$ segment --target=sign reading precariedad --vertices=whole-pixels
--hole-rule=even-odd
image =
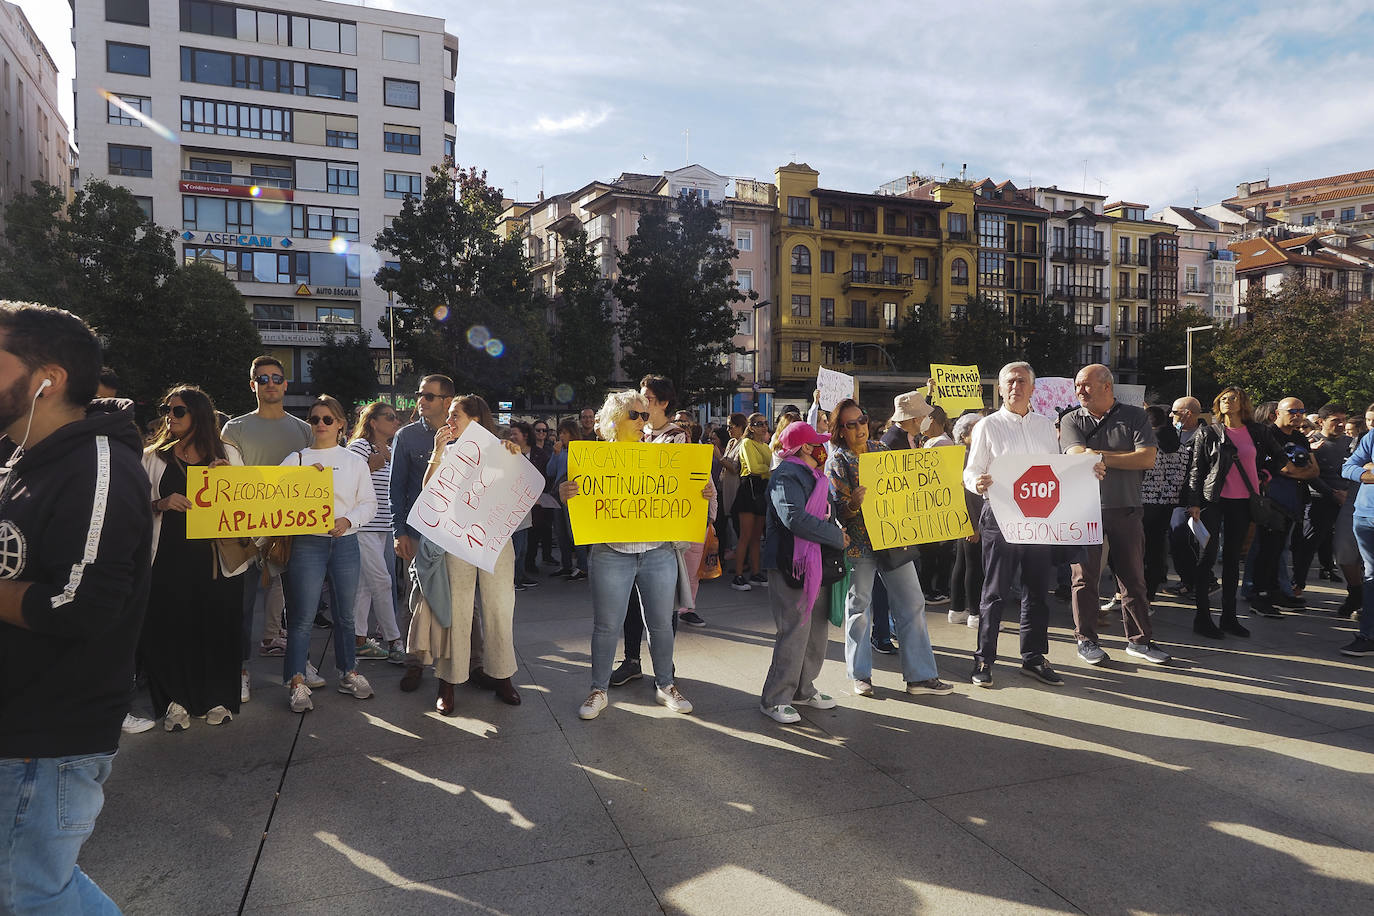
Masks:
[[[965,446],[944,447],[868,452],[859,456],[859,483],[867,489],[862,506],[864,524],[875,549],[881,549],[967,537],[973,533],[962,485],[962,474]]]
[[[1086,454],[1074,455],[1040,454],[1036,455],[1004,455],[993,460],[989,468],[992,483],[986,494],[1003,536],[1007,542],[1021,544],[1102,544],[1100,485],[1091,468],[1100,460],[1098,456]]]
[[[709,445],[576,441],[569,444],[568,479],[576,482],[580,493],[567,502],[575,542],[579,545],[618,542],[704,541],[707,522],[708,503],[701,493],[709,481],[712,450]]]
[[[194,539],[225,537],[257,537],[271,535],[326,534],[335,526],[333,469],[320,470],[312,466],[221,466],[214,468],[188,467],[188,492],[193,506],[187,513],[187,537]]]
[[[967,366],[930,364],[930,403],[941,406],[952,420],[967,410],[978,410],[984,407],[981,378],[978,365]]]
[[[460,437],[445,448],[441,461],[412,508],[406,522],[425,537],[452,554],[488,572],[493,572],[500,553],[541,495],[545,480],[532,463],[521,455],[511,454],[502,442],[478,423],[470,423]]]
[[[819,405],[822,410],[832,411],[839,402],[847,398],[855,397],[854,377],[850,375],[825,368],[821,366],[818,371],[817,387],[820,393],[819,398]]]

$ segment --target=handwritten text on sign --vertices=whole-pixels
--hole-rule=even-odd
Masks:
[[[821,367],[818,370],[817,388],[819,392],[818,406],[823,410],[830,411],[841,401],[855,396],[854,378],[850,375]]]
[[[187,537],[193,539],[224,537],[255,537],[280,534],[287,535],[322,534],[329,532],[337,522],[333,517],[334,494],[332,469],[320,470],[314,467],[232,466],[222,465],[215,468],[192,467],[188,469],[188,491],[193,506],[187,513]]]
[[[866,490],[862,510],[865,526],[875,549],[951,540],[972,534],[961,478],[965,451],[963,446],[869,452],[859,456],[859,482]]]
[[[981,380],[978,365],[966,366],[930,364],[931,386],[930,402],[942,407],[950,418],[955,418],[965,411],[981,409],[984,405]]]
[[[1095,455],[1000,455],[988,468],[993,481],[986,494],[1004,538],[1008,543],[1029,544],[1102,544],[1100,487],[1092,468],[1100,458]]]
[[[444,550],[488,572],[492,572],[503,549],[543,491],[544,478],[530,461],[522,456],[509,453],[501,441],[478,423],[470,423],[460,437],[446,446],[440,464],[420,494],[407,519],[408,524]]]
[[[567,502],[576,544],[677,541],[704,542],[707,523],[708,502],[701,494],[710,479],[712,447],[701,444],[669,444],[577,441],[569,445],[569,479],[577,482],[580,494]]]

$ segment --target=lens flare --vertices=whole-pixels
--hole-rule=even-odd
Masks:
[[[504,351],[504,344],[498,338],[492,338],[486,342],[484,349],[491,357],[499,357],[503,355]]]
[[[336,236],[330,240],[330,249],[333,253],[341,255],[350,253],[352,247],[350,241],[342,237]]]
[[[565,404],[571,402],[574,396],[574,390],[572,386],[566,383],[561,383],[554,388],[554,396],[558,403]]]
[[[476,349],[481,349],[485,348],[491,339],[491,335],[489,331],[485,326],[479,325],[474,325],[468,329],[466,336],[468,343]]]
[[[169,129],[128,104],[119,96],[102,88],[97,90],[100,96],[126,116],[131,118],[163,139],[175,143],[179,142],[176,135]]]
[[[438,305],[433,311],[433,315],[436,320],[442,322],[446,321],[449,316],[449,310],[447,306],[443,305]]]
[[[263,192],[261,186],[254,185],[250,187],[248,192],[251,197],[256,198],[260,198]]]

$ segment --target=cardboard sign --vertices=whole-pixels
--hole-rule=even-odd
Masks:
[[[994,459],[988,469],[993,481],[986,494],[1004,539],[1010,544],[1102,544],[1100,487],[1092,468],[1100,459],[1097,455],[1038,454],[1034,455],[1004,455]]]
[[[931,403],[942,407],[951,419],[956,418],[966,410],[981,410],[984,406],[980,373],[977,365],[965,366],[931,364],[930,369],[932,393],[929,399]]]
[[[712,447],[702,444],[670,444],[578,441],[570,443],[568,479],[578,483],[579,494],[567,502],[575,542],[579,545],[620,542],[651,542],[674,541],[704,542],[707,524],[708,502],[701,494],[710,479]]]
[[[333,516],[334,497],[333,470],[328,468],[322,471],[312,466],[222,466],[211,469],[202,467],[188,467],[188,492],[193,506],[187,513],[187,537],[191,539],[226,537],[257,537],[280,534],[287,535],[326,534],[337,523]]]
[[[841,401],[855,396],[854,376],[821,367],[818,371],[817,387],[820,393],[819,398],[819,405],[822,410],[833,411],[836,405]]]
[[[538,500],[544,488],[544,478],[526,457],[508,452],[504,443],[478,423],[470,423],[460,437],[445,448],[440,464],[414,504],[406,522],[448,553],[491,573],[503,549]]]
[[[1058,420],[1060,410],[1067,408],[1075,408],[1079,406],[1073,379],[1061,377],[1036,377],[1030,405],[1031,410],[1039,414]]]
[[[1145,407],[1145,386],[1130,384],[1114,384],[1114,393],[1117,400],[1122,403],[1127,405],[1141,407]]]
[[[862,506],[864,524],[875,549],[951,540],[969,536],[972,532],[962,481],[965,446],[942,447],[869,452],[859,456],[859,483],[867,489]]]

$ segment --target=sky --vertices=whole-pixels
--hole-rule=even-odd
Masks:
[[[1020,2],[877,0],[862,4],[789,0],[642,0],[483,2],[444,0],[369,0],[364,4],[442,17],[461,43],[457,84],[458,161],[487,170],[490,182],[520,200],[562,192],[626,172],[660,173],[694,161],[722,175],[771,180],[777,166],[796,160],[819,170],[821,186],[863,192],[902,175],[989,177],[1095,193],[1158,207],[1213,203],[1234,193],[1236,183],[1267,177],[1275,184],[1374,167],[1374,3],[1364,0],[1214,2],[1034,0]],[[71,76],[70,13],[66,0],[18,0],[67,78]],[[60,91],[70,118],[70,92]]]

